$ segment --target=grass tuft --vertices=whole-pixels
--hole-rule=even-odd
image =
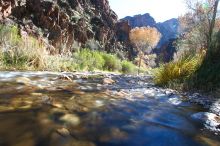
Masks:
[[[173,61],[169,63],[162,65],[157,69],[155,70],[154,75],[154,81],[157,85],[164,86],[168,87],[169,88],[179,89],[184,87],[184,85],[189,78],[193,75],[201,64],[202,58],[201,60],[201,56],[197,55],[199,56],[189,57],[184,57],[177,61]]]
[[[25,37],[27,38],[21,38],[21,37],[18,33],[18,28],[15,26],[6,26],[0,25],[0,51],[1,55],[0,56],[1,65],[5,67],[6,68],[11,68],[26,69],[30,67],[31,67],[39,69],[44,68],[45,64],[45,60],[46,50],[44,46],[38,42],[35,38],[28,36]]]

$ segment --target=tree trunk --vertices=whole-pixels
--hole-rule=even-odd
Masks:
[[[141,53],[138,65],[139,69],[138,67],[138,76],[140,74],[140,70],[142,58],[142,54]]]
[[[214,4],[214,8],[212,17],[209,29],[208,42],[208,49],[212,48],[211,47],[212,40],[213,30],[215,26],[215,24],[217,12],[219,1],[220,0],[216,0]]]

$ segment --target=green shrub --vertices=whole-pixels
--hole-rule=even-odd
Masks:
[[[82,49],[82,50],[78,52],[73,55],[73,58],[75,58],[78,65],[78,69],[83,70],[87,70],[92,71],[96,69],[99,70],[117,71],[121,71],[122,67],[121,66],[121,61],[115,56],[117,55],[108,54],[103,52],[88,50],[90,49]]]
[[[136,66],[132,63],[128,61],[122,61],[122,72],[126,74],[135,73],[136,69]]]
[[[92,51],[92,66],[97,69],[102,70],[103,70],[104,64],[105,62],[101,52],[96,51]]]
[[[103,53],[104,63],[104,69],[110,71],[121,71],[122,67],[121,65],[121,61],[115,56],[117,55],[107,54]]]
[[[73,58],[75,58],[78,65],[78,68],[81,70],[87,70],[92,71],[96,69],[102,70],[104,65],[104,60],[102,56],[102,53],[101,53],[97,51],[92,51],[88,49],[84,49],[74,54]]]
[[[78,69],[83,70],[88,70],[89,67],[91,62],[88,60],[91,59],[92,55],[90,51],[86,49],[83,50],[81,50],[73,55],[73,58],[75,58],[78,65]]]

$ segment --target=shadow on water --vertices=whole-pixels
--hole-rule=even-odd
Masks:
[[[132,95],[123,94],[123,97],[106,87],[101,83],[101,79],[83,79],[77,78],[72,81],[60,79],[57,74],[42,73],[14,73],[0,74],[0,145],[3,146],[141,146],[145,145],[152,146],[192,146],[209,145],[214,146],[220,144],[220,139],[210,131],[206,130],[201,123],[191,119],[191,115],[196,112],[205,111],[203,108],[183,101],[181,104],[171,104],[167,98],[156,98],[145,95],[141,98],[136,98]],[[145,88],[140,89],[137,85],[138,92],[145,92]],[[126,79],[116,79],[118,80],[130,80],[128,82],[133,79],[130,77]],[[126,83],[121,83],[125,88],[123,89],[128,89]],[[132,87],[135,90],[129,90],[130,93],[136,90]]]

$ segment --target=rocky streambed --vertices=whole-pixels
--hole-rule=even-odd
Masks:
[[[219,104],[218,100],[204,100],[207,104],[201,101],[198,94],[190,95],[183,95],[172,90],[159,88],[153,85],[152,80],[150,76],[133,76],[113,74],[93,73],[62,73],[40,72],[0,72],[0,145],[3,146],[141,146],[146,145],[151,146],[204,146],[216,146],[220,145],[220,140],[219,136],[220,132]]]

